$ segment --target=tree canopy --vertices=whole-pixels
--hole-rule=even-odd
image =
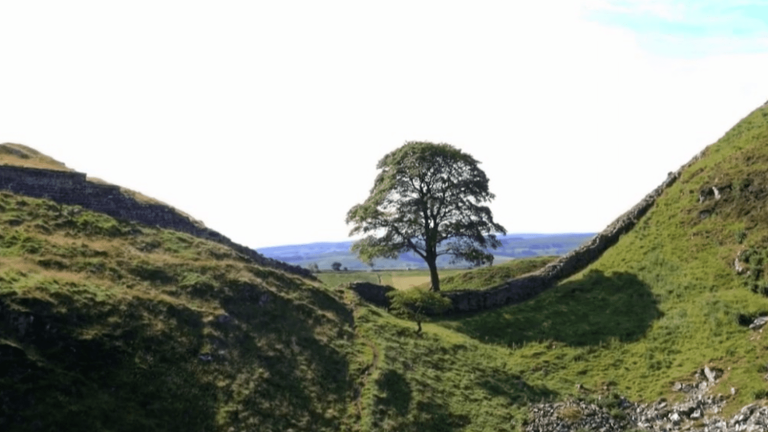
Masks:
[[[492,263],[493,257],[486,249],[501,246],[494,233],[506,233],[505,228],[494,221],[490,208],[484,204],[496,198],[489,190],[487,176],[473,157],[448,144],[413,141],[405,144],[382,158],[377,165],[379,172],[367,199],[349,210],[346,221],[354,226],[349,235],[364,234],[368,235],[353,245],[352,250],[366,263],[377,257],[396,258],[402,253],[412,251],[425,260],[430,270],[432,290],[439,291],[439,280],[436,264],[437,258],[442,255],[452,255],[455,261],[463,260],[476,265]]]

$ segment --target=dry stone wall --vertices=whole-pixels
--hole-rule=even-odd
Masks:
[[[674,184],[680,177],[685,169],[700,159],[706,152],[706,148],[675,172],[670,172],[666,180],[627,212],[622,215],[588,242],[538,271],[506,282],[498,286],[483,291],[471,290],[449,292],[445,294],[453,303],[453,308],[449,313],[475,312],[521,302],[531,298],[582,270],[599,258],[606,250],[616,244],[621,236],[630,231],[651,208],[664,191]]]
[[[94,211],[104,213],[115,218],[133,221],[143,224],[183,232],[225,245],[250,258],[259,264],[315,279],[308,270],[266,257],[249,248],[235,243],[221,234],[204,226],[170,207],[164,205],[140,202],[123,192],[118,186],[87,181],[85,173],[50,170],[4,165],[0,167],[0,189],[32,197],[49,199],[62,204],[75,205]]]

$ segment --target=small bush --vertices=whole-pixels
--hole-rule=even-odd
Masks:
[[[433,315],[440,314],[448,310],[452,305],[451,300],[437,292],[416,288],[404,290],[394,291],[387,294],[391,300],[391,309],[393,312],[417,323],[418,328],[416,333],[421,334],[421,322],[427,319],[427,315]]]
[[[581,419],[582,415],[583,415],[581,411],[578,407],[570,406],[572,407],[565,407],[561,409],[558,413],[560,417],[570,422],[575,422]]]
[[[768,389],[762,389],[755,391],[753,394],[754,400],[758,400],[765,399],[768,395]]]
[[[617,420],[622,420],[626,419],[627,416],[625,412],[618,408],[613,408],[615,409],[611,409],[609,413],[611,417]]]

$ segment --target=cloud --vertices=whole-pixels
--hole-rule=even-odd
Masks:
[[[725,2],[709,1],[654,0],[648,1],[613,0],[597,0],[584,2],[583,9],[585,19],[604,25],[618,27],[631,31],[637,38],[639,44],[652,53],[669,57],[698,57],[734,53],[752,53],[768,51],[768,1],[760,0],[746,0]]]

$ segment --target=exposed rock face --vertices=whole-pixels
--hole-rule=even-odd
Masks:
[[[629,429],[629,423],[625,417],[614,417],[607,410],[596,405],[580,401],[570,401],[555,403],[533,405],[530,411],[529,423],[525,427],[525,432],[566,432],[582,430],[612,432],[621,432]]]
[[[118,186],[87,181],[85,173],[21,167],[3,164],[0,168],[0,189],[33,197],[50,199],[62,204],[78,205],[90,210],[103,213],[116,218],[138,222],[146,225],[175,230],[220,243],[229,247],[260,264],[314,279],[313,275],[308,270],[266,257],[249,248],[235,243],[221,234],[204,226],[170,207],[158,204],[143,203],[123,193]]]
[[[622,398],[611,404],[596,405],[581,401],[537,404],[532,406],[529,413],[529,420],[525,428],[525,432],[570,432],[580,430],[616,432],[634,429],[658,432],[685,431],[696,432],[733,432],[737,431],[760,432],[768,431],[768,408],[753,404],[743,407],[739,413],[729,419],[724,419],[720,415],[726,400],[725,396],[708,394],[711,387],[716,384],[716,380],[709,380],[722,372],[707,368],[696,373],[696,383],[675,383],[672,390],[687,393],[684,401],[677,404],[670,404],[663,399],[650,404],[637,404]]]
[[[767,322],[768,324],[768,316],[762,316],[764,317],[759,317],[754,320],[749,326],[749,328],[753,330],[757,330],[763,327]]]

